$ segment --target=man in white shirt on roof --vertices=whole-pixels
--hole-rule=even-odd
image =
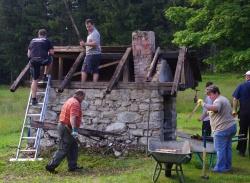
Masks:
[[[86,28],[88,32],[87,40],[86,42],[82,41],[80,41],[80,45],[83,46],[85,46],[86,50],[86,54],[82,67],[82,76],[81,78],[83,83],[84,82],[88,79],[87,78],[88,74],[93,74],[93,81],[96,82],[98,81],[99,77],[99,70],[98,68],[100,64],[101,60],[101,52],[100,39],[100,35],[96,28],[95,28],[93,20],[89,19],[86,19],[85,24]]]

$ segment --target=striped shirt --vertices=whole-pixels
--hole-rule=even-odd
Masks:
[[[70,118],[72,116],[76,116],[76,127],[78,128],[80,127],[82,114],[81,108],[81,104],[76,98],[72,97],[66,101],[62,107],[61,112],[59,117],[59,121],[64,124],[69,126],[70,127],[71,127]]]

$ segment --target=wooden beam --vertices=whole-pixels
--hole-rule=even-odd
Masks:
[[[184,62],[187,51],[187,48],[185,47],[181,47],[179,51],[178,59],[175,72],[174,81],[171,91],[171,95],[172,95],[177,92],[178,87],[180,79],[181,72]]]
[[[107,87],[104,95],[108,93],[110,93],[117,81],[118,81],[121,74],[121,72],[125,64],[128,59],[129,55],[130,54],[132,49],[130,48],[132,47],[129,47],[124,54],[117,67]]]
[[[63,76],[63,61],[62,57],[59,57],[58,62],[58,79],[61,80],[62,80]]]
[[[161,83],[157,82],[142,82],[138,83],[132,82],[118,82],[114,89],[142,89],[157,90],[159,89],[167,91],[171,91],[172,85],[173,87],[173,82],[165,82]],[[109,84],[109,82],[85,82],[83,83],[79,81],[71,81],[67,86],[68,89],[106,89]],[[60,87],[60,81],[56,80],[53,80],[51,83],[51,87],[54,88],[58,88],[59,85]]]
[[[105,64],[100,65],[98,68],[101,69],[111,66],[118,64],[120,61],[116,61],[114,62],[113,62]],[[81,75],[81,72],[77,72],[73,74],[73,78],[75,76]]]
[[[83,59],[85,55],[84,51],[83,53],[82,51],[77,58],[67,74],[61,84],[59,88],[58,87],[58,92],[63,92],[63,91],[65,87],[69,82],[73,76],[73,75],[75,72],[78,66],[79,66]]]
[[[29,62],[21,72],[17,78],[10,87],[10,91],[12,92],[16,92],[15,91],[18,87],[21,81],[25,75],[28,71],[30,67],[30,66]]]
[[[117,64],[121,61],[119,60],[109,63],[105,64],[103,64],[99,66],[99,69],[101,69],[111,66],[112,66]]]
[[[69,53],[67,52],[72,53],[79,53],[85,51],[85,49],[83,47],[79,46],[74,46],[70,45],[72,46],[54,46],[54,50],[55,54],[58,53],[64,53],[62,52]],[[112,53],[124,53],[129,46],[130,48],[130,45],[126,45],[124,46],[101,46],[102,52],[103,53],[107,53],[105,52]]]
[[[98,137],[102,139],[106,138],[104,137],[107,136],[120,136],[120,134],[116,134],[116,133],[102,131],[96,130],[87,129],[83,128],[79,128],[78,131],[79,134],[84,136],[91,137]],[[32,120],[30,126],[36,128],[41,128],[45,130],[56,130],[58,123],[59,122],[55,122],[45,121],[44,122],[36,121]]]
[[[158,60],[160,52],[160,47],[158,47],[156,51],[153,59],[151,63],[146,77],[146,81],[150,81],[154,70]]]
[[[129,62],[126,62],[124,66],[123,73],[123,82],[129,82],[129,78],[130,74],[129,69]]]

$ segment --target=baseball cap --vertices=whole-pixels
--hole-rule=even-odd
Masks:
[[[250,70],[246,72],[245,75],[249,75],[250,77]]]

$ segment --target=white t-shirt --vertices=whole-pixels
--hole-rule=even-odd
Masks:
[[[211,112],[210,115],[210,124],[213,132],[226,130],[235,124],[235,121],[232,115],[232,110],[231,105],[229,101],[226,97],[222,96],[220,96],[216,98],[216,100],[212,103],[217,107],[218,111],[219,112]]]
[[[91,42],[95,42],[97,45],[96,47],[86,46],[86,55],[90,55],[101,54],[100,38],[100,35],[98,31],[94,28],[94,29],[87,37],[87,43],[93,41]]]

